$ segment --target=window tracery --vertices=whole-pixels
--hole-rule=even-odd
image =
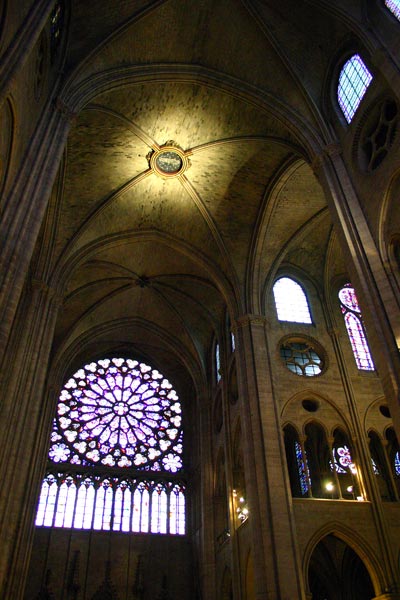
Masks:
[[[340,72],[337,89],[337,97],[339,105],[347,122],[351,122],[373,78],[372,75],[361,58],[359,54],[353,54],[344,64]]]
[[[375,369],[370,350],[368,344],[364,327],[362,320],[362,316],[355,291],[351,284],[347,283],[344,287],[341,288],[338,294],[340,302],[341,311],[345,322],[347,332],[354,356],[358,369],[372,371]]]
[[[323,358],[316,351],[312,344],[301,338],[289,338],[282,343],[280,349],[280,354],[286,367],[292,372],[297,375],[311,377],[321,374],[321,373],[325,366]]]
[[[178,396],[169,381],[155,369],[139,361],[123,358],[109,358],[86,364],[68,380],[61,392],[54,422],[49,453],[49,469],[43,482],[36,519],[36,525],[86,529],[183,534],[185,530],[185,484],[174,476],[182,469],[182,442],[181,407]]]

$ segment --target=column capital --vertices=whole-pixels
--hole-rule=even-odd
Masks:
[[[263,315],[247,314],[241,316],[236,319],[235,324],[235,329],[238,329],[246,327],[250,325],[262,326],[263,327],[269,324],[268,318]]]

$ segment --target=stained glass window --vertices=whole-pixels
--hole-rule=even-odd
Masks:
[[[309,484],[307,472],[305,464],[303,457],[303,454],[301,446],[299,442],[295,440],[295,448],[297,464],[298,471],[302,495],[307,495],[309,488]]]
[[[337,472],[342,474],[347,473],[352,470],[354,466],[349,448],[345,445],[341,447],[334,447],[333,450],[334,465],[333,466]]]
[[[182,428],[181,405],[176,392],[168,380],[155,369],[139,361],[123,358],[109,358],[86,364],[67,381],[60,395],[52,431],[49,455],[49,469],[42,485],[36,521],[37,525],[87,529],[184,534],[184,484],[172,481],[166,476],[177,474],[182,468]],[[152,473],[150,481],[138,474],[143,472]],[[125,472],[129,468],[129,476],[119,476],[118,470]],[[104,477],[104,468],[111,469],[110,476]],[[68,475],[63,474],[63,469],[68,468]]]
[[[50,17],[50,36],[51,56],[51,60],[53,63],[58,52],[61,41],[62,36],[62,32],[64,24],[64,17],[65,9],[63,0],[58,0],[55,5]]]
[[[394,466],[395,472],[397,476],[400,476],[400,451],[398,451],[395,455],[394,462]]]
[[[324,365],[322,359],[310,344],[302,341],[294,341],[288,340],[281,346],[280,353],[283,360],[287,368],[294,373],[301,376],[315,376],[320,374]]]
[[[292,279],[287,277],[281,277],[274,283],[273,290],[278,319],[281,321],[287,321],[301,323],[311,324],[312,322],[307,299],[302,287]]]
[[[349,58],[343,66],[339,76],[337,95],[339,105],[347,122],[350,123],[353,118],[368,87],[373,79],[372,75],[359,55],[356,54]]]
[[[36,526],[67,527],[77,529],[91,529],[109,531],[173,534],[185,534],[185,486],[182,482],[167,481],[157,482],[126,477],[122,480],[115,477],[101,479],[97,476],[78,474],[65,476],[61,473],[54,474],[48,473],[43,481],[36,518]]]
[[[348,335],[356,362],[358,369],[363,370],[374,370],[374,365],[366,337],[364,326],[362,321],[362,317],[355,291],[351,284],[346,284],[339,292],[338,296],[340,301],[341,311],[343,315]]]
[[[386,6],[399,21],[400,21],[400,0],[385,0],[385,4]]]

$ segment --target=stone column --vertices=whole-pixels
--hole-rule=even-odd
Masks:
[[[367,327],[368,335],[374,358],[390,409],[398,437],[400,437],[400,359],[397,345],[400,341],[400,313],[398,300],[392,288],[356,193],[343,161],[340,146],[331,144],[314,162],[315,171],[326,192],[326,197],[348,265],[351,281],[355,287]]]
[[[59,103],[49,106],[43,112],[43,116],[24,162],[20,170],[18,178],[4,202],[4,208],[0,222],[0,288],[2,292],[0,299],[0,366],[4,358],[11,329],[39,231],[42,223],[49,198],[71,123],[75,116],[65,105]]]
[[[0,59],[0,106],[8,93],[16,76],[25,63],[29,56],[46,23],[55,4],[55,0],[31,0],[31,8],[10,44],[6,49]]]
[[[210,442],[211,438],[210,409],[209,411],[210,400],[205,393],[203,398],[199,398],[198,409],[198,416],[200,423],[200,464],[199,468],[201,481],[200,482],[201,521],[199,524],[199,533],[193,537],[193,542],[197,548],[199,559],[198,568],[199,570],[201,597],[205,599],[218,600],[218,593],[216,575],[215,554],[214,549],[215,545],[214,512],[213,498],[214,494],[211,446]]]
[[[0,503],[1,509],[0,532],[0,597],[15,600],[22,598],[33,535],[33,525],[41,479],[45,466],[52,419],[55,408],[55,394],[45,393],[49,357],[59,303],[54,291],[43,282],[36,281],[25,291],[16,319],[8,357],[4,364],[5,375],[0,408],[0,434],[1,444],[0,467]]]
[[[280,427],[279,411],[274,395],[265,327],[266,321],[263,316],[246,315],[237,320],[238,345],[237,350],[239,392],[243,433],[243,444],[245,471],[254,566],[254,578],[255,596],[257,600],[290,600],[305,599],[305,595],[297,546],[283,439]]]

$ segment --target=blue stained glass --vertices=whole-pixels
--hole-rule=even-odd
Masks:
[[[400,21],[400,0],[385,0],[385,4],[386,6],[399,21]]]
[[[309,488],[309,484],[306,467],[303,459],[303,455],[300,443],[297,441],[295,441],[295,447],[296,457],[301,489],[302,495],[307,495]]]
[[[355,54],[345,63],[340,73],[337,91],[337,96],[339,104],[347,122],[350,123],[353,118],[368,87],[373,79],[372,75],[359,55]]]
[[[400,452],[398,451],[395,455],[394,462],[396,476],[400,476]]]

